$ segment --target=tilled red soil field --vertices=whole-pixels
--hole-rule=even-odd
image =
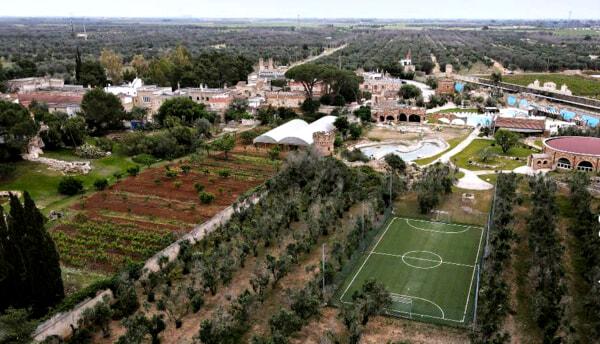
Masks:
[[[81,268],[114,272],[130,261],[140,261],[148,257],[177,238],[188,232],[196,225],[204,222],[237,200],[242,194],[259,185],[275,173],[278,164],[263,157],[252,155],[230,154],[227,160],[222,155],[206,157],[199,161],[191,161],[146,169],[138,175],[125,178],[103,191],[96,192],[71,207],[77,214],[72,218],[64,220],[51,230],[64,264]],[[200,192],[214,195],[214,200],[208,204],[202,203],[199,197]],[[190,167],[189,172],[182,169],[185,164]]]

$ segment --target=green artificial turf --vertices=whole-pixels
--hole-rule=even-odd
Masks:
[[[474,296],[476,287],[476,265],[483,249],[484,229],[479,227],[403,218],[394,218],[375,241],[371,250],[359,261],[338,292],[339,301],[343,303],[351,303],[353,293],[359,290],[366,281],[373,279],[384,284],[392,298],[392,304],[386,309],[387,313],[419,320],[456,326],[464,326],[472,321]]]

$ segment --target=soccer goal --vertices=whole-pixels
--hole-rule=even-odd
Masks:
[[[405,296],[391,293],[390,296],[392,301],[392,305],[388,311],[389,314],[402,317],[406,317],[412,320],[413,308],[413,298]]]
[[[439,210],[432,210],[433,215],[432,220],[432,221],[437,222],[451,223],[452,221],[452,217],[450,213],[451,212]]]

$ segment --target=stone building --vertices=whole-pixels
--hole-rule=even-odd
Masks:
[[[454,89],[455,84],[453,79],[451,78],[446,77],[444,78],[440,78],[438,81],[436,92],[437,95],[453,95],[455,92],[455,87]]]
[[[401,106],[391,106],[387,107],[375,107],[372,112],[372,117],[373,121],[381,123],[420,123],[425,121],[426,117],[426,111],[424,108]]]
[[[81,110],[81,104],[84,94],[84,90],[82,87],[81,91],[74,92],[62,91],[33,91],[25,93],[19,93],[14,96],[19,103],[24,106],[27,107],[34,101],[47,104],[50,113],[59,112],[63,112],[70,116],[73,116]]]
[[[324,132],[323,131],[313,133],[313,146],[315,150],[319,155],[324,156],[329,156],[333,155],[334,151],[335,131]]]
[[[63,79],[44,77],[30,77],[28,78],[15,79],[6,81],[6,85],[10,93],[11,92],[20,92],[18,93],[37,91],[37,90],[53,88],[64,88],[64,81]]]
[[[265,93],[265,99],[266,105],[276,108],[280,107],[299,108],[302,104],[306,98],[305,92],[300,91],[288,92],[284,91],[270,91]]]
[[[546,139],[543,143],[543,154],[532,154],[528,159],[528,166],[535,170],[543,169],[574,170],[589,172],[600,172],[600,138],[592,137],[582,137],[565,136],[561,137],[554,137]]]

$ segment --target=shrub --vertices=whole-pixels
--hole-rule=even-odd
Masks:
[[[215,196],[211,193],[206,192],[202,191],[201,193],[200,191],[199,197],[200,201],[204,204],[209,204],[213,202],[215,198]]]
[[[77,178],[70,176],[66,176],[68,177],[63,177],[59,183],[58,188],[58,192],[61,194],[70,196],[75,195],[79,193],[83,190],[83,182]]]
[[[218,171],[218,175],[224,178],[226,178],[230,176],[231,172],[229,169],[223,169]]]
[[[272,148],[268,153],[271,160],[275,160],[279,158],[281,150],[279,146],[276,146]]]
[[[167,177],[172,179],[176,177],[177,177],[177,172],[169,169],[170,170],[166,170],[165,175]]]
[[[193,296],[191,300],[191,304],[193,313],[197,313],[204,304],[204,301],[201,294],[197,294]]]
[[[0,164],[0,179],[5,179],[11,177],[14,173],[16,169],[16,167],[12,164],[8,164],[2,163],[4,164]]]
[[[203,185],[199,183],[195,183],[194,186],[195,190],[199,193],[203,191],[204,190],[204,186]]]
[[[351,151],[347,150],[342,151],[341,156],[346,160],[350,162],[357,162],[355,161],[367,162],[370,160],[369,159],[363,152],[358,149],[355,149]]]
[[[112,151],[113,149],[113,143],[109,138],[103,137],[99,137],[95,139],[95,145],[99,148],[105,151]]]
[[[148,166],[158,162],[161,160],[149,154],[142,153],[144,154],[139,154],[133,157],[132,161],[139,164]]]
[[[135,289],[132,285],[122,283],[118,287],[116,291],[116,296],[115,301],[112,307],[114,311],[114,317],[118,319],[128,316],[134,313],[140,306]]]
[[[106,189],[108,185],[108,180],[105,178],[99,178],[94,181],[94,188],[99,191]]]
[[[181,167],[180,167],[184,175],[190,174],[189,173],[191,170],[191,166],[189,165],[181,165]]]
[[[134,166],[127,169],[127,173],[131,176],[136,176],[138,175],[140,171],[140,167],[137,165]]]
[[[98,147],[86,143],[76,148],[74,154],[79,157],[83,158],[92,159],[96,159],[104,157],[108,154],[107,153]]]

